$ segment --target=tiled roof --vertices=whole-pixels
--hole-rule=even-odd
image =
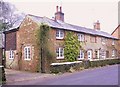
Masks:
[[[25,14],[22,14],[17,17],[18,21],[17,21],[13,24],[12,29],[11,27],[8,31],[13,29],[17,29],[21,24],[25,17]]]
[[[78,32],[87,33],[88,34],[101,36],[114,39],[118,39],[114,37],[108,33],[103,31],[97,30],[92,29],[79,26],[66,23],[61,21],[57,21],[50,19],[46,17],[41,17],[28,14],[29,17],[33,19],[32,20],[36,21],[38,23],[44,23],[50,26],[50,27],[57,28],[61,29],[74,31]],[[12,28],[10,29],[18,28],[23,20],[22,18],[22,20],[15,24],[16,25]]]
[[[74,31],[78,32],[87,33],[88,34],[101,36],[109,38],[118,39],[112,36],[112,35],[108,33],[103,31],[97,30],[92,29],[79,26],[66,23],[61,21],[57,21],[50,19],[46,17],[42,17],[31,15],[29,15],[31,18],[37,22],[41,23],[45,23],[49,25],[51,27],[57,28],[61,29]]]

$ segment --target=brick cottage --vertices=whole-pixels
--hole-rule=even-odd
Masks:
[[[36,42],[36,38],[35,31],[41,28],[39,28],[41,23],[44,23],[50,26],[51,29],[50,32],[51,37],[50,38],[51,43],[53,43],[51,46],[51,51],[55,53],[56,55],[53,62],[63,62],[64,60],[64,46],[60,44],[63,43],[64,43],[64,39],[66,35],[66,31],[67,32],[71,31],[78,35],[78,40],[83,43],[82,47],[85,50],[81,49],[77,59],[79,61],[84,60],[84,59],[92,61],[92,60],[103,59],[116,58],[119,56],[118,53],[118,39],[107,33],[108,32],[101,31],[99,21],[97,21],[94,25],[94,29],[91,29],[83,27],[70,24],[64,22],[64,13],[62,12],[62,8],[57,6],[56,8],[55,19],[50,19],[46,17],[42,17],[31,15],[30,14],[26,15],[24,19],[19,23],[18,23],[16,27],[10,29],[4,32],[5,34],[5,44],[6,62],[6,67],[8,68],[20,70],[24,70],[33,72],[37,72],[38,70],[38,65],[40,66],[39,71],[41,72],[42,63],[41,65],[42,60],[39,60],[40,53],[39,52],[38,46]]]

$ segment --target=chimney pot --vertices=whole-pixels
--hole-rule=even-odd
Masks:
[[[58,12],[58,6],[56,6],[56,12]]]
[[[62,12],[62,7],[60,5],[60,12]]]

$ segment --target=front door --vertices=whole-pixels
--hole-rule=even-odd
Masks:
[[[109,51],[106,51],[106,58],[109,58]]]
[[[92,50],[88,50],[87,55],[88,55],[88,59],[91,60],[92,58]]]

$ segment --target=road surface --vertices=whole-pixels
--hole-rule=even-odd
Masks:
[[[118,85],[118,65],[111,65],[113,66],[108,66],[97,68],[84,70],[82,71],[71,73],[66,73],[61,75],[57,75],[42,79],[38,79],[40,78],[34,80],[26,81],[21,82],[11,83],[11,85]]]

